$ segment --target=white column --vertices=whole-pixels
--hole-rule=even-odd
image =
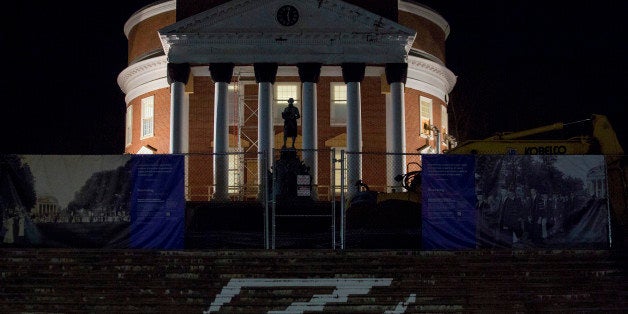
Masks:
[[[317,84],[319,80],[322,63],[300,63],[296,66],[298,67],[299,77],[302,83],[302,112],[301,116],[302,122],[302,134],[303,152],[302,156],[304,164],[309,167],[310,171],[312,187],[311,194],[311,198],[315,200],[318,199],[317,191],[318,187],[318,150],[317,107]]]
[[[185,101],[185,83],[176,81],[174,81],[170,84],[171,88],[171,95],[170,108],[171,112],[170,117],[170,153],[175,154],[180,154],[184,152],[183,143],[183,126],[185,122],[183,115],[183,108]]]
[[[304,164],[310,168],[310,173],[312,180],[312,198],[317,200],[318,172],[318,164],[317,151],[318,147],[317,112],[317,100],[316,83],[310,82],[302,82],[302,128],[303,160]]]
[[[229,133],[228,116],[228,103],[227,99],[228,91],[228,86],[231,81],[233,72],[234,64],[230,63],[212,63],[209,68],[211,77],[215,83],[214,106],[214,132],[213,151],[214,155],[213,162],[214,193],[213,200],[218,201],[229,201],[228,189],[229,167],[229,160],[228,149],[229,145],[228,138]]]
[[[391,104],[392,102],[390,92],[385,94],[385,106],[386,119],[385,123],[386,127],[386,152],[393,152],[393,144],[391,139],[393,138],[392,121],[392,111]],[[398,183],[394,180],[395,174],[391,171],[389,166],[393,163],[393,155],[386,155],[386,166],[387,164],[386,178],[387,192],[391,192],[392,188]]]
[[[406,150],[405,121],[404,83],[400,82],[395,82],[390,84],[390,104],[388,104],[387,113],[391,116],[387,118],[386,137],[388,152],[393,154],[389,158],[387,173],[387,177],[388,185],[398,191],[403,191],[403,184],[394,180],[395,176],[405,173],[406,157],[404,154]]]
[[[180,154],[185,152],[187,141],[183,136],[187,136],[185,130],[188,126],[188,119],[186,105],[185,85],[187,84],[189,78],[190,70],[189,64],[185,63],[167,63],[167,80],[171,88],[170,111],[170,141],[169,150],[171,154]]]
[[[362,150],[361,108],[361,97],[360,82],[348,82],[347,85],[347,146],[347,174],[348,196],[349,199],[358,192],[358,188],[355,186],[356,182],[362,178],[362,158],[361,154]]]
[[[347,135],[347,152],[346,156],[347,174],[347,198],[349,200],[359,192],[359,187],[355,186],[357,182],[362,179],[362,139],[361,116],[361,82],[364,78],[365,70],[366,67],[364,63],[343,63],[342,68],[343,79],[347,86],[347,123],[346,127]]]
[[[262,173],[264,169],[261,164],[266,163],[266,169],[270,169],[272,162],[273,144],[274,136],[272,116],[272,82],[259,82],[258,85],[259,90],[258,93],[258,152],[259,150],[258,159],[258,170],[260,179],[266,177],[266,174]],[[260,182],[260,184],[264,184],[264,182]]]
[[[182,128],[181,126],[182,137],[181,135],[182,141],[181,145],[182,147],[182,153],[189,154],[189,120],[190,96],[188,92],[184,92],[184,104],[182,108],[182,112],[181,117],[182,117],[181,122]]]
[[[214,195],[214,200],[220,201],[224,201],[228,200],[228,167],[229,169],[228,149],[229,145],[228,138],[229,133],[227,99],[229,83],[223,82],[215,82],[214,113],[214,144],[213,148],[214,158],[213,169],[215,190]]]
[[[407,77],[407,63],[388,63],[385,68],[386,76],[386,80],[390,87],[390,95],[387,99],[386,107],[386,134],[387,150],[390,154],[387,159],[387,180],[388,186],[397,191],[403,191],[403,182],[397,182],[393,179],[399,175],[406,173],[406,157],[404,154],[406,150],[405,115],[405,84]]]
[[[259,188],[258,199],[262,201],[268,201],[267,195],[263,195],[268,183],[268,174],[266,171],[271,169],[273,161],[274,135],[274,129],[272,111],[272,97],[273,85],[277,74],[278,64],[274,63],[255,63],[254,66],[255,79],[258,84],[258,168]]]

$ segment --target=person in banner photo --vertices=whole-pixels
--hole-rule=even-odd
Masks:
[[[4,231],[2,244],[13,244],[15,241],[15,229],[14,227],[15,223],[15,219],[14,214],[12,209],[7,209],[6,211],[6,215],[3,220],[3,229]]]
[[[523,234],[523,220],[522,203],[519,197],[517,197],[513,186],[509,187],[509,189],[504,191],[504,195],[501,203],[500,216],[500,241],[502,245],[509,247],[518,242],[521,238]]]
[[[528,215],[526,225],[526,230],[528,234],[529,239],[535,244],[541,244],[542,241],[540,224],[538,222],[539,216],[544,206],[543,202],[536,188],[530,188],[530,199],[527,211]]]
[[[544,191],[541,195],[542,204],[536,214],[536,222],[539,233],[543,243],[547,240],[548,236],[548,232],[547,225],[550,208],[551,204],[550,203],[548,194]]]
[[[563,209],[562,216],[560,220],[557,232],[563,234],[568,230],[566,225],[568,216],[572,213],[576,212],[578,201],[577,197],[572,190],[562,203]]]
[[[564,232],[563,226],[563,222],[565,213],[566,197],[555,192],[552,196],[552,205],[551,214],[548,226],[549,230],[548,229],[549,237],[557,235],[560,233]]]
[[[477,200],[476,207],[475,205],[478,214],[479,220],[477,231],[478,243],[478,247],[492,247],[490,239],[495,238],[495,231],[498,227],[498,214],[495,207],[491,205],[491,196],[486,197],[482,191],[476,191]]]

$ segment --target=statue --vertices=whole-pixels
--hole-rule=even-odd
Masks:
[[[297,134],[297,121],[300,117],[298,108],[293,105],[294,101],[294,98],[288,98],[288,107],[286,107],[282,113],[282,117],[284,120],[284,140],[282,148],[286,148],[286,142],[288,137],[291,137],[292,141],[292,148],[294,148],[295,141]]]

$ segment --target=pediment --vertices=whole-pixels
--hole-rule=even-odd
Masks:
[[[214,62],[252,63],[257,62],[274,62],[286,64],[302,62],[320,62],[326,64],[333,64],[343,62],[366,62],[371,63],[406,62],[408,53],[416,34],[413,30],[357,6],[338,0],[234,0],[182,20],[158,31],[169,62],[209,63]],[[298,19],[294,25],[286,26],[279,23],[277,17],[278,9],[289,4],[298,10]]]

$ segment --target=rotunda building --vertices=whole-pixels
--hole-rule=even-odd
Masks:
[[[262,179],[273,173],[275,161],[289,151],[295,151],[310,175],[314,198],[332,198],[343,178],[350,194],[358,189],[354,184],[361,180],[372,188],[389,191],[402,188],[394,178],[420,163],[420,153],[438,153],[448,148],[452,140],[449,135],[447,108],[448,96],[456,82],[456,76],[446,67],[445,48],[450,26],[440,14],[418,2],[407,0],[176,0],[155,2],[134,12],[123,27],[128,40],[128,66],[118,75],[118,84],[125,95],[126,107],[125,152],[131,154],[185,154],[187,159],[186,183],[188,200],[219,200],[256,198],[269,188]],[[300,114],[294,148],[289,139],[285,148],[282,112],[291,97]]]

